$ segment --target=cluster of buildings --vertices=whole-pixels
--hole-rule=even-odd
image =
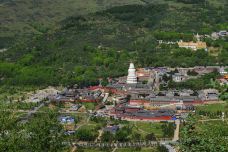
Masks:
[[[196,67],[182,68],[176,68],[178,72],[176,72],[172,74],[172,78],[174,82],[181,82],[187,80],[187,79],[196,78],[205,74],[211,73],[217,71],[215,72],[219,72],[219,74],[223,76],[227,74],[228,74],[228,72],[225,70],[228,69],[228,66],[198,66],[194,66]],[[195,76],[189,75],[188,72],[192,73],[192,72],[196,74]]]
[[[169,68],[165,67],[157,68],[141,68],[138,70],[129,70],[128,73],[127,80],[132,79],[132,76],[134,76],[134,81],[128,81],[124,85],[121,78],[121,83],[118,85],[110,85],[109,87],[114,87],[119,86],[115,89],[122,89],[126,91],[126,94],[130,95],[130,98],[127,103],[123,103],[120,101],[121,104],[117,104],[117,106],[113,109],[112,113],[116,118],[120,118],[124,120],[149,120],[154,121],[161,120],[171,120],[175,119],[175,113],[172,111],[181,110],[179,109],[186,111],[190,110],[194,110],[194,105],[198,104],[202,104],[219,100],[219,94],[218,90],[214,89],[194,90],[177,90],[157,91],[155,87],[157,83],[161,82],[164,75],[171,76],[174,81],[179,82],[183,81],[189,78],[194,78],[188,75],[188,71],[194,71],[198,75],[194,77],[197,77],[209,73],[216,71],[223,75],[227,72],[224,69],[228,67],[210,66],[206,67],[200,66],[195,67],[187,68]],[[133,66],[131,62],[129,69],[132,69]],[[142,84],[142,81],[146,81],[148,82],[146,84]],[[135,74],[131,73],[135,71]],[[122,84],[122,88],[120,87]]]
[[[65,90],[52,96],[49,96],[49,99],[56,102],[98,102],[102,100],[104,96],[100,90],[93,90],[93,88],[78,89],[77,87],[78,86],[74,87],[65,88]]]
[[[200,49],[205,49],[203,50],[207,51],[207,46],[206,42],[199,41],[201,40],[195,42],[193,41],[185,42],[181,40],[176,42],[171,41],[167,42],[165,42],[162,40],[157,41],[160,43],[158,44],[163,44],[172,45],[176,44],[181,48],[192,49],[190,50],[196,51]]]
[[[200,66],[188,68],[170,68],[166,67],[154,68],[152,67],[136,69],[133,63],[130,63],[127,76],[111,80],[109,85],[105,86],[93,86],[88,88],[80,89],[76,87],[68,88],[54,96],[50,97],[51,100],[57,102],[97,102],[98,104],[94,116],[111,117],[124,120],[145,121],[171,121],[176,119],[175,114],[177,110],[189,111],[194,110],[194,105],[206,103],[219,100],[219,93],[216,89],[194,90],[189,90],[185,89],[181,90],[173,90],[159,91],[158,86],[164,81],[162,76],[166,75],[175,81],[180,82],[193,77],[188,75],[188,71],[193,71],[198,74],[196,77],[212,72],[217,71],[224,76],[226,76],[226,67],[212,66],[206,67]],[[178,78],[183,76],[183,78]]]
[[[176,113],[172,110],[167,109],[157,110],[147,110],[145,109],[141,106],[132,106],[128,104],[119,104],[118,106],[114,107],[115,108],[111,111],[110,115],[117,119],[132,121],[167,121],[174,120],[176,119],[175,114]]]
[[[35,102],[37,103],[46,99],[50,96],[57,94],[58,90],[56,90],[56,89],[52,87],[48,87],[48,88],[40,90],[34,91],[36,92],[31,92],[27,93],[26,97],[25,102]]]
[[[210,35],[199,35],[198,32],[196,36],[195,34],[194,36],[196,40],[197,41],[193,41],[185,42],[181,40],[176,42],[174,41],[170,41],[166,42],[162,40],[158,40],[159,44],[163,44],[172,45],[176,44],[181,48],[192,49],[190,50],[196,51],[200,49],[205,49],[203,50],[208,51],[207,45],[206,42],[201,41],[202,38],[210,38],[214,40],[216,40],[220,38],[224,38],[224,37],[228,36],[228,32],[225,30],[221,30],[223,31],[215,32],[214,32]]]
[[[144,107],[149,109],[157,107],[161,107],[166,105],[175,105],[176,107],[182,105],[187,105],[202,104],[206,102],[215,101],[217,101],[219,96],[219,92],[215,89],[206,89],[202,90],[195,92],[191,90],[184,90],[178,91],[174,90],[164,91],[159,92],[156,94],[153,93],[149,94],[143,98],[137,98],[129,100],[129,105],[136,106],[144,106]]]
[[[176,44],[181,48],[192,49],[190,50],[196,51],[200,49],[204,49],[205,51],[209,50],[207,49],[207,45],[206,42],[204,42],[200,40],[202,36],[201,36],[197,34],[196,36],[195,34],[195,37],[197,41],[194,42],[194,41],[185,42],[182,40],[175,42],[171,41],[167,42],[165,42],[162,40],[158,40],[159,44],[164,44],[171,45]]]
[[[221,86],[228,85],[228,74],[226,74],[221,77],[217,79],[218,82]]]
[[[70,135],[75,133],[75,127],[76,129],[75,122],[75,118],[71,116],[61,116],[59,117],[59,121],[64,127],[65,133],[64,131],[65,135]]]

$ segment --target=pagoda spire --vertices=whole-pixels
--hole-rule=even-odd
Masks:
[[[137,83],[136,70],[133,63],[131,62],[128,70],[127,83],[128,84],[136,84]]]

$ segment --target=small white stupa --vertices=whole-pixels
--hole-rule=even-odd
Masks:
[[[130,63],[129,69],[128,69],[127,84],[136,84],[137,83],[136,70],[133,63]]]

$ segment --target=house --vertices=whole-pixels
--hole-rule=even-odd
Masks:
[[[194,69],[192,68],[177,68],[178,72],[183,75],[187,76],[188,75],[188,71],[192,71]]]
[[[219,94],[218,90],[214,89],[206,89],[198,91],[199,97],[202,101],[215,101],[219,99]]]
[[[179,73],[174,73],[176,74],[172,75],[172,78],[174,82],[181,82],[186,80],[187,78],[188,77]]]
[[[189,105],[181,105],[183,106],[178,105],[176,106],[176,110],[182,110],[191,111],[195,110],[195,106],[191,104]]]
[[[139,81],[144,81],[149,79],[151,75],[151,71],[147,69],[143,68],[138,68],[136,72],[137,77]]]
[[[191,41],[190,42],[186,42],[180,41],[179,43],[178,41],[178,46],[181,48],[185,48],[190,49],[195,51],[199,49],[205,49],[203,50],[207,51],[207,47],[206,42],[199,41],[195,42]]]
[[[218,70],[218,68],[213,66],[209,67],[199,66],[195,66],[194,69],[194,71],[198,73],[199,75],[203,75],[206,74],[211,73]]]
[[[75,104],[77,105],[73,105],[70,107],[70,111],[76,111],[82,106],[80,105],[79,105]]]
[[[219,31],[218,34],[220,37],[224,37],[224,36],[228,35],[228,32],[225,30],[221,30],[223,31]]]
[[[121,115],[121,119],[123,120],[140,121],[165,121],[172,120],[174,115],[174,111],[172,110],[168,110],[162,109],[164,110],[142,110],[130,113],[126,113]]]
[[[224,85],[228,85],[228,76],[227,74],[227,79],[223,78],[221,78],[217,79],[218,83],[222,86]],[[225,77],[225,76],[224,75],[224,77]]]
[[[184,89],[179,92],[179,96],[190,96],[195,93],[194,92],[194,91],[189,89],[187,90],[188,89]]]
[[[60,123],[64,124],[69,123],[74,123],[75,121],[75,119],[73,117],[69,116],[61,116],[59,119]]]
[[[199,103],[201,102],[197,102],[201,100],[196,96],[175,96],[171,97],[167,96],[157,96],[153,98],[150,98],[151,103],[158,106],[162,105],[173,104],[183,103],[184,104],[188,104],[192,103],[191,104]]]
[[[64,134],[66,135],[70,135],[75,134],[75,130],[67,130],[69,131],[65,131]]]
[[[228,74],[225,74],[224,77],[224,79],[228,80]]]
[[[106,127],[102,130],[108,132],[115,134],[113,133],[116,133],[119,129],[120,127],[117,125],[111,125]]]
[[[219,70],[219,72],[221,75],[228,74],[227,67],[220,67]]]

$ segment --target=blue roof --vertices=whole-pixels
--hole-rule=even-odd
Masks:
[[[62,123],[74,123],[75,119],[73,117],[69,116],[64,116],[60,117],[59,121]]]
[[[176,116],[174,116],[173,115],[172,120],[177,120]]]

